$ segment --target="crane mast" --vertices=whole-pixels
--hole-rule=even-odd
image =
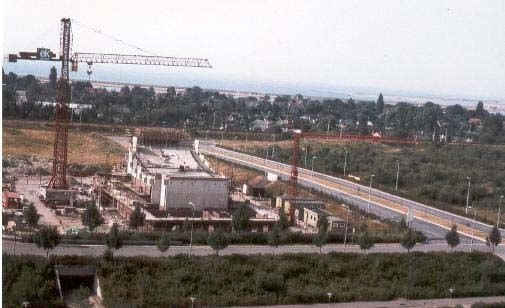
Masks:
[[[66,177],[67,165],[68,137],[69,111],[70,96],[69,71],[72,38],[71,29],[71,22],[69,18],[63,18],[61,21],[60,46],[60,57],[62,64],[60,78],[57,85],[56,97],[55,120],[55,135],[52,174],[51,180],[49,181],[48,188],[53,189],[68,189],[68,185]]]

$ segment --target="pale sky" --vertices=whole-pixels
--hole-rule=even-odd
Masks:
[[[59,21],[61,17],[69,17],[157,54],[167,56],[207,57],[215,68],[203,73],[213,78],[221,78],[322,86],[370,87],[379,89],[441,94],[468,95],[505,98],[505,0],[468,1],[464,0],[443,1],[439,0],[315,1],[284,0],[168,1],[114,1],[92,0],[83,1],[3,0],[3,53],[34,50],[38,47],[48,47],[59,53]],[[89,31],[73,23],[74,51],[130,53],[140,53]]]

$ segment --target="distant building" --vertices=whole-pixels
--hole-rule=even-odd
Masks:
[[[267,130],[270,126],[270,124],[268,120],[264,119],[262,120],[258,119],[254,121],[253,121],[251,125],[251,128],[254,130],[259,130],[263,131]]]
[[[325,208],[325,203],[319,200],[312,199],[298,198],[292,198],[286,195],[283,195],[276,198],[276,208],[285,211],[283,212],[289,215],[291,212],[294,216],[289,218],[294,224],[298,224],[303,223],[304,217],[303,218],[305,208],[312,209],[321,208]]]
[[[258,176],[243,184],[242,191],[243,193],[247,195],[251,195],[255,197],[263,197],[265,196],[267,187],[273,183],[273,181],[270,181],[267,177],[263,176]]]
[[[344,231],[346,222],[342,219],[333,215],[327,211],[321,208],[316,208],[312,209],[306,208],[304,210],[304,218],[303,220],[305,228],[311,228],[317,230],[318,226],[317,226],[319,219],[324,216],[327,218],[329,225],[328,232]]]
[[[3,191],[3,197],[2,201],[3,205],[3,208],[10,209],[18,209],[22,208],[21,197],[19,193],[7,191]]]
[[[468,121],[469,124],[472,125],[477,126],[481,126],[482,124],[482,123],[481,119],[477,118],[470,118]]]
[[[26,91],[22,90],[18,90],[15,92],[16,100],[16,106],[21,106],[27,102],[28,100],[27,101]]]

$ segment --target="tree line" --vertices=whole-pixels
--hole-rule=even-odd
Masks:
[[[505,143],[504,116],[500,114],[492,114],[485,110],[483,102],[479,102],[473,110],[467,109],[458,104],[445,107],[427,101],[422,107],[402,102],[395,105],[386,104],[381,93],[376,101],[362,101],[335,99],[316,99],[305,97],[299,94],[294,96],[280,95],[273,99],[266,95],[261,99],[255,97],[235,98],[212,91],[204,90],[196,86],[187,89],[182,93],[177,93],[174,87],[168,87],[166,93],[155,93],[154,88],[131,87],[125,86],[118,91],[95,88],[87,82],[74,81],[72,85],[72,103],[92,105],[92,109],[83,109],[79,115],[74,115],[73,120],[89,123],[120,123],[136,125],[178,127],[193,130],[235,130],[250,131],[254,129],[254,120],[264,120],[274,124],[281,120],[285,121],[271,129],[280,133],[281,126],[301,129],[305,131],[338,133],[342,130],[347,133],[368,135],[374,133],[391,136],[441,140],[447,141],[469,139],[483,143]],[[3,74],[4,87],[3,96],[3,109],[4,119],[52,120],[54,107],[37,105],[36,101],[54,101],[56,70],[50,74],[50,83],[43,84],[31,74],[20,78],[15,73]],[[16,90],[26,90],[28,101],[24,104],[16,104]]]

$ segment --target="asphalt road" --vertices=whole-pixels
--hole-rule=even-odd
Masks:
[[[459,298],[451,298],[448,296],[447,298],[439,299],[432,299],[412,300],[400,299],[391,301],[377,302],[359,302],[322,304],[308,305],[311,307],[322,307],[345,308],[393,308],[422,307],[438,307],[442,306],[447,307],[458,305],[465,307],[469,307],[473,304],[481,302],[486,303],[496,303],[505,302],[505,296],[487,297]],[[308,306],[306,305],[283,305],[281,306],[257,306],[259,307],[299,308]]]
[[[313,245],[283,245],[276,248],[262,245],[232,245],[219,252],[220,255],[242,254],[246,255],[265,254],[308,253],[319,253],[319,249]],[[189,253],[189,246],[171,246],[167,252],[161,253],[156,246],[124,246],[114,254],[124,256],[146,256],[151,257],[170,256]],[[50,254],[61,255],[98,256],[102,255],[105,250],[105,245],[62,245],[56,247]],[[15,243],[10,240],[2,240],[2,249],[3,253],[11,254],[34,255],[44,256],[46,255],[44,250],[31,243]],[[451,251],[450,247],[444,242],[429,244],[418,244],[410,251],[431,252],[442,251],[447,252]],[[408,251],[397,244],[378,244],[367,252],[369,253],[405,253]],[[490,252],[490,248],[481,243],[474,243],[474,245],[466,244],[461,244],[455,248],[455,251],[464,251],[469,252],[471,248],[477,251]],[[203,256],[215,254],[210,246],[192,246],[192,255],[196,255]],[[322,253],[337,252],[344,252],[344,244],[330,244],[323,247]],[[365,253],[355,244],[345,246],[345,252],[354,253]],[[495,251],[505,259],[505,247],[499,247]]]
[[[485,234],[489,233],[492,226],[464,217],[434,208],[423,204],[374,189],[335,177],[301,168],[299,168],[298,184],[309,188],[313,188],[335,197],[339,198],[364,210],[372,213],[382,218],[398,220],[405,216],[405,209],[411,208],[414,213],[413,227],[422,232],[430,239],[443,239],[447,231],[447,225],[454,223],[459,224],[458,228],[461,234],[466,236],[466,240],[473,235],[476,240],[483,241]],[[203,144],[200,150],[203,154],[213,155],[225,160],[263,171],[272,171],[278,173],[283,180],[290,180],[290,165],[280,163],[233,151]],[[385,200],[395,205],[396,209],[388,208],[376,200]],[[339,189],[322,184],[323,182],[336,184]],[[505,230],[501,229],[502,235],[505,238]],[[372,201],[368,201],[370,191]],[[434,223],[435,219],[442,223]],[[465,233],[460,231],[466,227]],[[397,209],[404,208],[403,212]]]

